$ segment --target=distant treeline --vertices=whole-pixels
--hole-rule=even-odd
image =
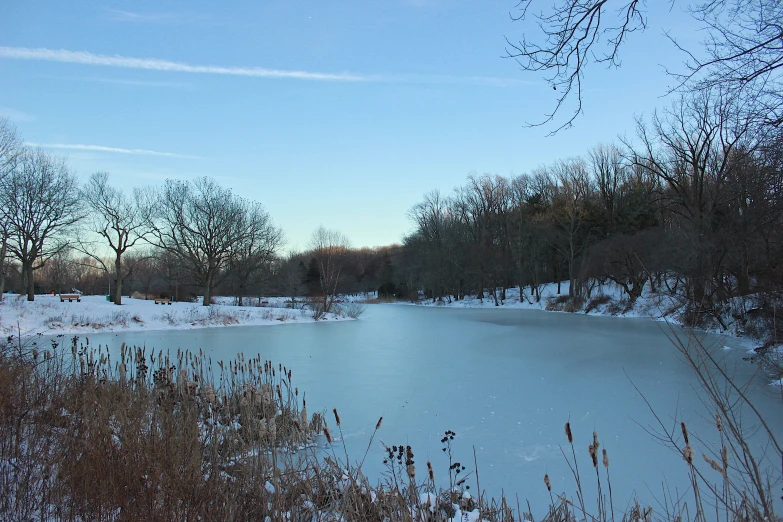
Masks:
[[[314,232],[306,251],[282,255],[283,234],[260,204],[239,197],[207,177],[191,181],[168,180],[163,187],[138,190],[128,196],[110,185],[106,173],[96,173],[81,188],[63,160],[39,149],[24,148],[8,121],[0,121],[2,242],[0,286],[29,294],[78,290],[88,293],[109,293],[118,305],[125,294],[166,295],[182,301],[200,295],[207,306],[213,293],[244,298],[272,295],[320,297],[323,310],[328,312],[337,294],[377,291],[381,297],[460,299],[470,293],[502,302],[506,288],[519,286],[529,299],[540,300],[543,284],[569,280],[568,295],[576,302],[590,297],[596,285],[611,281],[623,288],[629,302],[637,299],[645,288],[680,295],[695,314],[710,313],[720,304],[740,295],[763,294],[776,300],[783,281],[783,128],[763,124],[729,100],[701,95],[684,98],[646,124],[639,121],[637,139],[593,147],[584,157],[568,157],[516,177],[473,174],[451,193],[430,192],[408,212],[414,227],[398,246],[354,249],[342,233],[321,227]]]
[[[537,301],[543,283],[570,279],[569,295],[576,300],[588,298],[597,283],[612,281],[621,286],[630,301],[637,299],[646,285],[656,291],[662,289],[685,297],[695,312],[706,311],[731,298],[759,292],[776,293],[783,282],[783,132],[775,126],[756,125],[732,104],[699,96],[681,100],[664,113],[654,117],[649,125],[639,122],[636,140],[594,147],[585,157],[569,157],[516,177],[472,175],[451,193],[429,192],[410,212],[416,230],[404,239],[400,270],[407,288],[422,288],[433,299],[458,299],[471,292],[501,300],[505,288],[518,285]]]

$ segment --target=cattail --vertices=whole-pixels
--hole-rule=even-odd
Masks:
[[[427,465],[429,480],[434,483],[434,473],[433,468],[430,461],[427,461]]]
[[[609,466],[609,461],[608,454],[606,449],[603,449],[602,456],[603,454],[603,464],[605,468],[608,468]]]
[[[324,426],[323,430],[328,443],[331,444],[332,444],[332,439],[331,434],[329,430],[328,426]]]
[[[273,417],[269,419],[268,424],[268,428],[269,432],[270,440],[274,443],[276,439],[276,425],[275,418]]]
[[[416,479],[415,478],[415,467],[413,463],[406,465],[406,470],[409,478],[412,480]]]
[[[565,423],[565,432],[569,443],[573,443],[573,438],[571,429],[570,422]]]
[[[723,427],[722,424],[722,419],[720,415],[721,414],[716,414],[716,427],[719,432],[722,432]]]
[[[597,432],[595,430],[593,433],[593,444],[596,451],[596,453],[598,449],[600,445],[600,444],[598,440]]]
[[[545,474],[544,478],[544,482],[547,488],[547,490],[551,492],[551,485],[550,480],[548,474]]]
[[[216,397],[214,388],[210,385],[207,385],[204,391],[205,399],[206,399],[208,403],[212,404],[216,401],[215,400]]]
[[[724,473],[727,472],[728,468],[728,450],[727,446],[723,445],[722,448],[721,454],[722,458]]]
[[[590,444],[588,448],[591,459],[594,467],[597,467],[598,460],[597,459],[597,448],[594,444]]]
[[[690,444],[689,443],[689,438],[687,428],[685,422],[681,422],[681,429],[686,445]]]
[[[694,452],[690,444],[686,444],[686,445],[682,452],[683,454],[683,459],[690,465],[692,465],[692,461],[694,453]]]
[[[375,428],[377,430],[381,427],[382,423],[383,417],[381,416],[378,421]]]
[[[718,463],[714,460],[709,457],[705,454],[703,454],[703,459],[716,471],[722,474],[724,473],[724,471]]]
[[[339,427],[341,424],[340,418],[336,408],[334,408],[333,411],[337,426]]]

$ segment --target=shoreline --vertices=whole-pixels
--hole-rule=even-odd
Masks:
[[[80,302],[60,302],[58,296],[38,295],[35,301],[29,303],[23,295],[6,296],[0,306],[0,333],[25,338],[41,335],[52,336],[76,334],[136,332],[178,330],[240,326],[275,326],[285,324],[300,324],[324,321],[340,322],[353,319],[336,313],[330,313],[317,320],[313,318],[310,310],[299,308],[287,308],[283,306],[284,299],[270,298],[267,306],[237,306],[230,303],[233,298],[219,298],[218,303],[205,307],[198,303],[184,302],[156,305],[152,299],[147,300],[124,297],[122,306],[105,300],[105,296],[83,296]]]

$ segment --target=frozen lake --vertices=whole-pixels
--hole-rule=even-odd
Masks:
[[[594,429],[609,453],[615,505],[623,509],[633,492],[657,508],[656,499],[662,501],[664,483],[671,494],[686,489],[687,468],[681,457],[662,446],[640,427],[652,425],[655,420],[629,381],[629,376],[669,426],[676,413],[706,442],[716,440],[714,422],[699,401],[692,375],[664,334],[665,325],[644,319],[624,319],[519,310],[462,310],[385,305],[368,306],[360,321],[257,327],[244,327],[90,335],[90,343],[118,347],[123,342],[161,349],[202,348],[216,360],[233,358],[238,351],[282,363],[293,370],[294,384],[307,394],[309,412],[325,409],[334,434],[333,406],[339,411],[351,460],[361,459],[379,416],[385,418],[364,468],[370,479],[379,477],[384,468],[381,441],[389,445],[411,444],[420,478],[426,473],[426,460],[431,460],[442,485],[447,479],[448,461],[439,443],[445,429],[457,432],[454,444],[456,458],[472,470],[475,445],[481,488],[496,496],[500,491],[530,499],[537,520],[543,516],[548,497],[542,478],[548,472],[555,492],[575,493],[575,486],[559,446],[569,451],[563,426],[570,417],[584,482],[593,484],[594,476],[587,451]],[[778,390],[757,378],[748,391],[777,433],[783,433],[783,404]],[[703,336],[746,383],[757,367],[742,361],[744,341],[718,336]],[[696,441],[694,448],[700,465],[704,444]]]

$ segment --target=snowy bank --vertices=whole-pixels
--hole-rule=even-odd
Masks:
[[[123,296],[123,304],[118,306],[106,300],[105,296],[83,296],[80,302],[61,302],[57,295],[37,295],[34,302],[27,302],[25,296],[5,296],[0,306],[0,332],[4,335],[27,335],[95,332],[163,330],[229,326],[257,326],[315,322],[310,310],[299,308],[285,308],[285,299],[271,299],[262,306],[233,306],[231,298],[216,298],[218,304],[205,307],[199,303],[181,302],[167,304],[155,304],[153,300],[135,299]],[[339,321],[348,318],[331,312],[318,320]]]

